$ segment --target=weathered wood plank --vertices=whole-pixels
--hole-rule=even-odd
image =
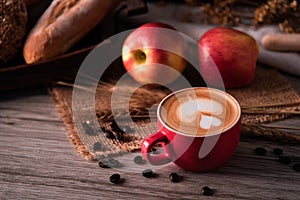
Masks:
[[[293,156],[299,159],[300,146],[276,142],[243,137],[235,154],[227,164],[214,172],[208,173],[197,173],[185,172],[172,164],[157,171],[158,177],[146,180],[140,173],[143,167],[137,168],[137,173],[130,173],[120,170],[99,168],[96,162],[87,162],[75,152],[74,147],[69,143],[64,126],[56,114],[55,109],[45,89],[35,89],[18,93],[1,95],[0,100],[0,199],[143,199],[194,199],[205,198],[201,194],[201,188],[206,185],[215,189],[214,199],[299,199],[300,191],[300,173],[292,170],[292,164],[284,165],[277,162],[277,157],[271,153],[273,148],[280,147],[285,151],[284,155]],[[114,185],[109,182],[109,176],[117,171],[126,181],[120,185]],[[170,172],[177,172],[183,176],[183,180],[179,183],[172,183],[167,179]],[[258,146],[265,147],[268,151],[267,156],[256,156],[253,151]],[[285,122],[289,125],[299,126],[300,118],[293,118],[291,122]]]

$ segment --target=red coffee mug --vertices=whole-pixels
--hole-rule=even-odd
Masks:
[[[150,135],[143,140],[141,147],[142,156],[152,165],[161,165],[173,162],[178,166],[186,170],[196,172],[202,172],[211,171],[223,165],[232,155],[238,145],[241,127],[241,109],[237,100],[227,93],[216,89],[208,88],[195,88],[190,88],[181,90],[173,93],[164,98],[160,103],[157,110],[158,128],[158,132]],[[229,127],[221,132],[213,133],[215,134],[197,135],[187,134],[172,128],[165,123],[160,115],[160,111],[164,102],[169,98],[177,93],[189,91],[190,90],[208,90],[213,93],[224,95],[228,101],[230,101],[237,111],[236,118]],[[151,150],[157,143],[160,143],[163,149],[163,153],[159,154],[152,154]]]

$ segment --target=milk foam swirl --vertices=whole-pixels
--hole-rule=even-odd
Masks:
[[[201,119],[199,123],[201,128],[205,129],[209,129],[212,126],[221,126],[222,124],[221,120],[216,116],[219,115],[223,112],[223,109],[221,105],[217,102],[212,100],[206,99],[198,99],[190,98],[177,107],[176,117],[181,121],[183,122],[190,123],[192,122],[197,118]]]
[[[236,120],[238,113],[235,103],[224,93],[210,91],[209,89],[202,89],[201,90],[189,91],[184,91],[170,97],[162,104],[162,108],[160,114],[164,122],[169,126],[174,129],[184,133],[201,135],[217,133],[227,128]]]

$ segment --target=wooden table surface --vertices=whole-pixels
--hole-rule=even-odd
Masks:
[[[58,116],[45,86],[11,92],[1,93],[0,98],[0,199],[139,199],[300,199],[300,172],[295,172],[292,168],[297,159],[300,164],[300,144],[292,144],[242,137],[238,147],[234,155],[226,165],[216,171],[208,173],[194,173],[182,171],[172,164],[156,171],[158,177],[146,179],[140,173],[126,172],[120,170],[99,168],[97,162],[88,162],[75,152],[73,145],[68,140],[64,125]],[[284,149],[284,155],[293,157],[293,163],[286,165],[277,162],[278,157],[271,153],[276,147]],[[300,128],[300,118],[295,116],[279,123]],[[119,173],[125,180],[122,184],[116,185],[109,182],[109,177],[114,173]],[[176,172],[184,177],[180,183],[171,183],[168,178],[170,172]],[[204,196],[200,193],[203,186],[208,186],[214,189],[213,197]],[[291,83],[300,93],[300,82],[299,77],[287,76]],[[254,155],[254,149],[261,146],[269,150],[265,156]]]

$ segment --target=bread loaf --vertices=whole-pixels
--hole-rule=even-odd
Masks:
[[[27,11],[23,0],[2,0],[0,6],[0,63],[4,63],[8,61],[13,58],[18,51],[22,49],[21,46],[23,44],[26,31],[27,22],[28,20]]]
[[[104,17],[111,10],[119,3],[119,0],[53,0],[49,7],[41,17],[28,35],[23,50],[23,55],[27,64],[50,59],[64,53],[72,47],[77,42],[97,25]]]
[[[263,37],[261,41],[263,47],[269,50],[278,51],[300,51],[300,34],[296,34],[280,33],[274,34],[276,33],[272,34],[268,34]]]

